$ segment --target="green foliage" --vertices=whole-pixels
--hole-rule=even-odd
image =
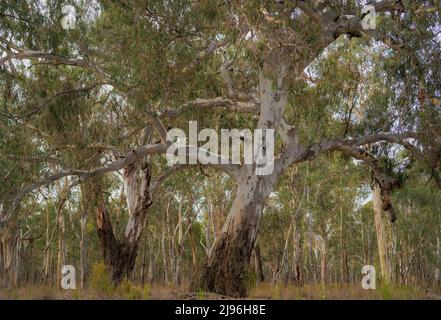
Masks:
[[[116,286],[111,280],[108,273],[107,268],[105,264],[100,262],[93,265],[89,281],[90,287],[100,298],[105,298],[109,299],[113,298],[129,300],[145,300],[150,298],[150,288],[149,284],[141,285],[134,284],[125,278]]]
[[[146,284],[143,286],[135,285],[130,282],[127,278],[125,278],[118,287],[116,291],[117,295],[123,299],[132,300],[145,300],[150,298],[150,288],[148,284]]]
[[[94,290],[99,297],[110,297],[114,293],[115,287],[110,278],[106,265],[102,262],[98,262],[93,265],[89,281],[91,290]]]
[[[197,293],[197,300],[205,300],[206,298],[206,292],[204,290],[200,289]]]

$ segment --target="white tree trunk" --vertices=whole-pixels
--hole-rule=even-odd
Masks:
[[[195,285],[209,291],[212,291],[231,296],[246,296],[248,288],[248,269],[252,251],[254,247],[264,204],[266,200],[273,190],[278,176],[284,164],[282,162],[279,167],[274,168],[273,172],[267,175],[256,175],[256,164],[250,165],[243,165],[236,174],[236,195],[220,234],[215,240],[210,250],[201,279],[196,279]],[[277,76],[275,87],[273,80],[262,71],[260,78],[260,93],[261,107],[258,128],[264,130],[268,129],[279,130],[283,121],[283,115],[287,102],[288,94],[284,87],[284,79],[287,69],[281,64],[276,71]]]

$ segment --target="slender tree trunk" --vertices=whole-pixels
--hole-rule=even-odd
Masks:
[[[20,229],[17,236],[15,252],[13,272],[13,280],[12,284],[14,288],[18,287],[19,280],[20,262],[20,257],[22,249],[22,238],[23,234],[21,229]]]
[[[293,267],[294,283],[299,286],[303,286],[303,258],[302,227],[302,210],[299,208],[295,213],[294,221],[293,244],[294,251],[293,254]]]
[[[181,264],[184,247],[184,243],[183,222],[183,214],[182,212],[183,200],[182,198],[179,204],[178,215],[178,223],[177,228],[178,238],[176,247],[175,261],[174,280],[175,284],[180,285],[181,283]],[[174,235],[173,240],[174,242],[175,237]]]
[[[294,212],[293,221],[293,235],[292,242],[293,246],[292,267],[292,278],[294,283],[298,286],[303,286],[303,245],[302,241],[303,231],[302,224],[303,212],[302,208],[304,199],[307,194],[307,186],[303,190],[303,194],[299,204],[297,208]],[[295,189],[294,179],[291,183],[292,188]]]
[[[164,268],[167,275],[167,284],[169,281],[169,274],[171,277],[171,281],[173,281],[174,272],[175,266],[175,247],[174,249],[175,244],[170,229],[172,219],[170,214],[170,210],[173,199],[170,199],[167,205],[166,212],[166,216],[165,214],[166,219],[163,225],[163,229],[165,233],[163,240],[163,245],[164,257],[169,257],[165,260]]]
[[[66,234],[66,227],[64,207],[69,195],[69,188],[67,179],[66,178],[63,188],[59,187],[59,197],[58,205],[56,209],[56,226],[58,231],[57,254],[56,275],[55,279],[57,288],[61,285],[62,272],[62,268],[66,263],[66,244],[65,240]]]
[[[257,243],[254,249],[254,250],[255,265],[256,277],[257,284],[262,283],[266,280],[265,279],[263,270],[263,266],[261,256],[260,247]]]
[[[12,284],[13,280],[14,271],[13,269],[14,263],[13,265],[15,255],[14,254],[16,247],[18,239],[18,237],[16,236],[10,235],[4,243],[5,261],[5,266],[4,268],[5,272],[3,276],[4,276],[4,283],[6,288],[10,288]]]
[[[328,282],[328,266],[327,247],[327,242],[324,237],[323,240],[321,251],[321,281],[323,285],[327,284]]]
[[[62,272],[62,268],[66,263],[65,259],[66,259],[65,235],[65,219],[63,207],[64,201],[61,202],[63,203],[59,205],[59,208],[57,214],[58,235],[57,264],[57,275],[56,277],[57,285],[58,287],[61,283]]]
[[[340,263],[340,276],[341,285],[342,287],[344,283],[347,283],[347,280],[345,276],[344,254],[343,234],[343,209],[341,205],[340,208],[340,222],[339,233],[339,237]]]
[[[158,247],[155,254],[154,259],[150,264],[149,269],[149,282],[150,284],[153,280],[155,275],[155,271],[160,268],[156,268],[156,266],[160,265],[158,263],[160,252],[161,243],[161,239],[158,239]],[[154,244],[153,242],[152,249],[154,248]],[[153,250],[152,253],[153,255]]]
[[[204,228],[205,234],[205,250],[207,258],[210,254],[210,250],[212,245],[211,241],[212,237],[212,229],[213,231],[212,224],[212,216],[213,206],[211,202],[209,202],[208,207],[208,211],[205,220]]]
[[[140,272],[140,281],[143,286],[145,284],[146,262],[146,253],[147,249],[148,248],[144,247],[142,259],[142,262]]]
[[[5,275],[5,258],[4,243],[4,239],[2,234],[0,232],[0,273],[1,275]],[[4,276],[2,276],[0,280],[0,288],[1,288],[5,287],[4,278]]]
[[[49,280],[49,276],[51,267],[51,242],[50,223],[50,212],[48,204],[46,207],[46,223],[45,242],[44,257],[44,261],[41,279],[44,283],[48,284]]]
[[[293,228],[294,222],[294,216],[289,226],[285,240],[284,248],[283,251],[279,266],[279,269],[275,280],[279,283],[282,279],[285,285],[286,284],[288,280],[288,264],[287,251],[290,240],[291,229]]]
[[[311,282],[311,281],[317,283],[318,279],[317,278],[317,269],[316,265],[317,259],[313,249],[314,241],[313,224],[314,222],[311,213],[307,213],[307,223],[308,233],[307,237],[308,241],[308,258],[309,274],[308,281]]]
[[[388,239],[386,231],[386,226],[387,226],[384,215],[384,212],[382,208],[381,194],[381,190],[379,186],[375,184],[373,198],[374,209],[375,225],[376,229],[378,250],[380,266],[382,279],[387,283],[391,282],[390,265],[388,254]]]
[[[437,237],[436,254],[436,260],[435,277],[435,281],[437,285],[440,285],[441,283],[441,242],[439,237]]]
[[[163,284],[167,286],[169,282],[168,275],[167,256],[167,255],[165,247],[165,235],[163,232],[161,239],[162,258],[163,266]]]
[[[87,216],[87,212],[83,209],[82,216],[80,222],[81,226],[80,237],[80,284],[81,288],[84,288],[85,275],[85,271],[86,249],[86,238]]]
[[[195,275],[196,273],[197,275],[197,257],[195,240],[194,239],[192,229],[192,225],[190,225],[189,228],[189,236],[191,249],[192,257],[192,269]]]
[[[159,256],[160,252],[159,247],[160,249],[160,239],[158,242],[158,247],[155,251],[155,239],[152,235],[152,237],[149,237],[149,256],[148,254],[149,263],[147,279],[148,283],[152,283],[153,280],[155,276],[155,272]]]

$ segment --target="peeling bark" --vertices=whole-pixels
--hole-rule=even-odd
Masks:
[[[264,203],[273,190],[279,172],[277,167],[271,175],[261,176],[255,176],[255,165],[247,165],[242,167],[236,178],[237,189],[234,201],[221,231],[211,248],[201,275],[195,279],[193,285],[196,289],[201,288],[205,290],[236,297],[242,297],[247,295],[249,281],[248,277],[249,265],[252,252],[255,245],[257,231],[258,231]],[[276,70],[276,87],[273,86],[273,81],[262,71],[260,78],[261,109],[258,128],[263,129],[273,129],[278,130],[283,119],[283,115],[287,102],[288,94],[284,87],[284,80],[287,74],[288,68],[283,64]]]
[[[210,255],[203,269],[202,276],[198,281],[197,285],[205,290],[215,292],[229,296],[240,297],[246,296],[248,289],[248,269],[252,251],[254,247],[261,216],[264,201],[269,195],[273,187],[268,180],[262,177],[250,176],[238,185],[237,194],[226,221],[220,234],[211,248]]]

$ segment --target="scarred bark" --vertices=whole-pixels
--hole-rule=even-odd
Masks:
[[[237,194],[226,221],[220,234],[211,248],[210,255],[205,264],[203,270],[202,275],[196,284],[201,288],[208,291],[215,292],[229,296],[240,297],[246,296],[248,289],[248,275],[250,259],[254,246],[262,212],[263,204],[272,189],[272,181],[267,178],[250,176],[238,185]]]
[[[257,231],[258,231],[264,203],[272,191],[279,173],[277,167],[271,174],[260,176],[255,175],[255,165],[248,165],[242,167],[236,178],[237,188],[236,196],[222,229],[219,235],[212,246],[200,277],[192,285],[205,290],[239,298],[247,295],[249,281],[248,270],[252,251],[255,245]],[[260,78],[261,109],[258,128],[263,129],[278,129],[282,120],[284,109],[287,103],[287,93],[283,87],[283,81],[288,69],[284,64],[277,71],[277,86],[273,87],[273,81],[262,72]]]
[[[126,187],[127,198],[129,211],[129,216],[124,235],[119,239],[116,238],[109,215],[109,213],[104,203],[102,196],[98,195],[98,200],[96,204],[96,223],[98,236],[105,263],[115,284],[119,284],[125,277],[129,277],[134,268],[138,252],[139,242],[147,221],[148,210],[152,204],[151,196],[149,190],[151,179],[151,165],[145,164],[142,170],[143,175],[139,189],[135,181],[130,189]],[[136,167],[128,167],[125,172],[125,178],[130,180],[135,178],[137,171]],[[137,192],[137,196],[133,197],[133,192]]]

